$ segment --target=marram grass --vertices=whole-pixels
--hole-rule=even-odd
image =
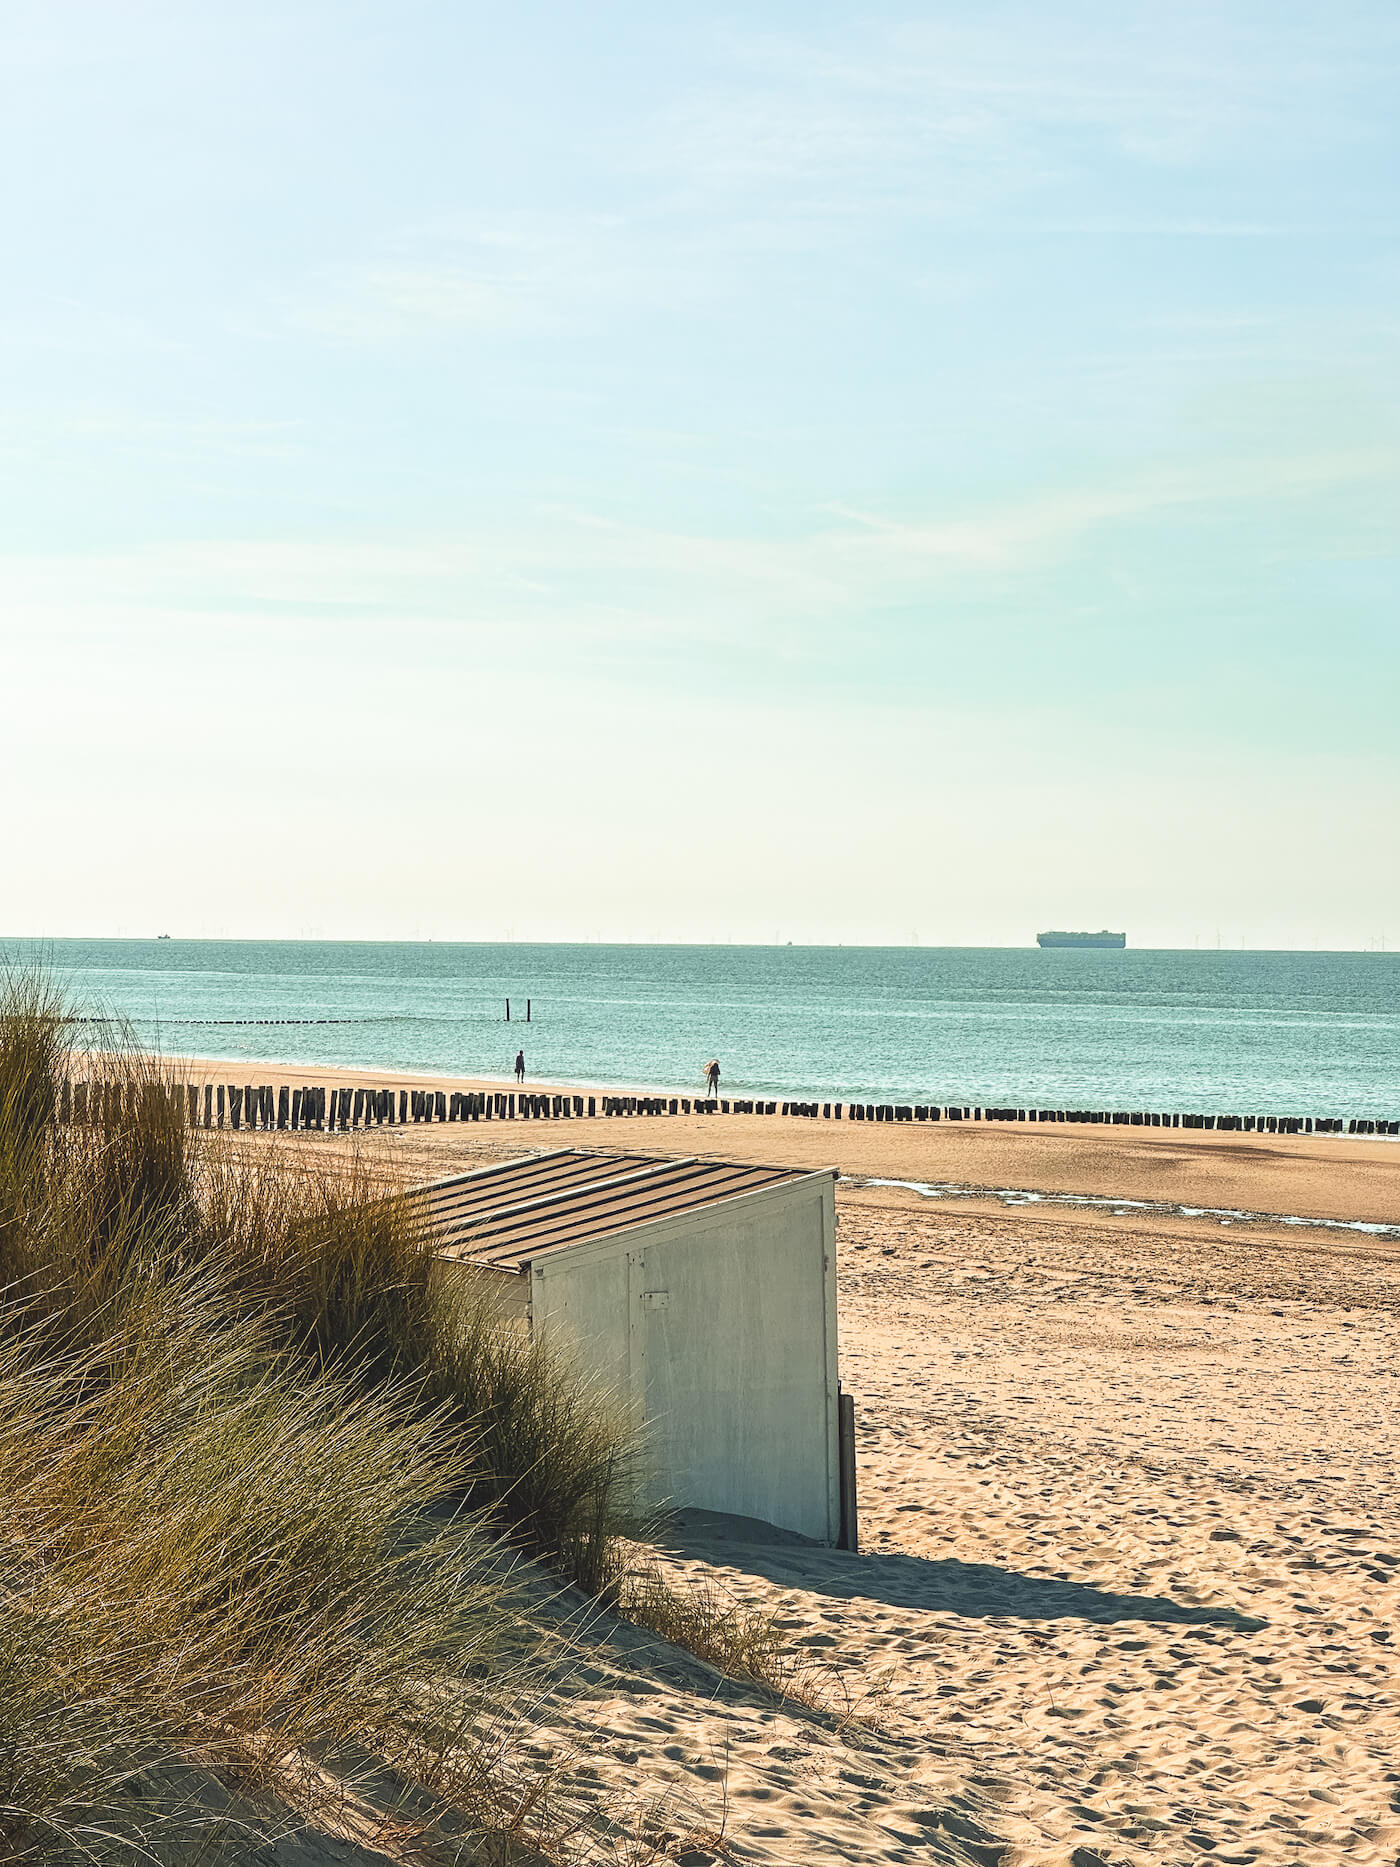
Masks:
[[[551,1800],[510,1755],[511,1720],[538,1690],[504,1548],[539,1554],[594,1593],[610,1579],[628,1444],[615,1416],[561,1364],[499,1323],[483,1298],[434,1283],[427,1248],[380,1186],[244,1162],[186,1127],[154,1064],[130,1051],[70,1059],[67,1009],[45,981],[18,978],[0,994],[0,1550],[0,1860],[193,1860],[236,1819],[229,1783],[273,1789],[282,1808],[313,1807],[329,1779],[348,1793],[359,1772],[395,1782],[438,1858],[503,1858],[513,1847],[553,1853],[539,1813]],[[59,1122],[64,1081],[77,1074],[106,1087],[88,1096],[84,1122]],[[451,1682],[450,1742],[444,1738],[442,1682]]]

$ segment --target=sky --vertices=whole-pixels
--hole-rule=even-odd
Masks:
[[[1399,946],[1400,12],[1391,1],[832,5],[448,4],[448,0],[0,1],[0,783],[6,800],[0,934],[1026,944],[1041,927],[1125,928],[1134,946]]]

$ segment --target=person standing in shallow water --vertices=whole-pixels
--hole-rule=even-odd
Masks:
[[[525,1062],[523,1049],[517,1051],[514,1067],[517,1083],[523,1083],[525,1072]]]
[[[717,1096],[720,1082],[720,1064],[718,1060],[711,1060],[706,1067],[706,1071],[708,1087],[708,1096],[712,1099]]]

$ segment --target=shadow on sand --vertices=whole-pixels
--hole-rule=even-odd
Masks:
[[[1256,1632],[1268,1623],[1230,1608],[1180,1603],[1164,1597],[1122,1593],[1071,1580],[1026,1574],[991,1564],[925,1558],[899,1553],[853,1555],[832,1550],[748,1519],[727,1519],[717,1513],[684,1511],[657,1541],[675,1553],[744,1570],[783,1588],[800,1588],[837,1600],[869,1600],[899,1609],[949,1614],[972,1619],[1004,1617],[1032,1621],[1075,1620],[1099,1624],[1132,1622],[1218,1628],[1241,1633]]]

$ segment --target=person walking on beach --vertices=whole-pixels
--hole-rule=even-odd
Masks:
[[[523,1083],[525,1074],[525,1062],[523,1048],[516,1053],[514,1068],[517,1083]]]
[[[708,1086],[708,1096],[712,1099],[717,1096],[720,1081],[721,1067],[719,1061],[712,1059],[705,1067]]]

